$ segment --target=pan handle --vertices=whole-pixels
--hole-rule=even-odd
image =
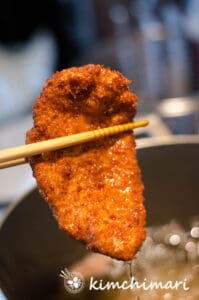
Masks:
[[[143,137],[151,137],[168,136],[172,136],[173,134],[169,127],[167,125],[158,114],[148,114],[144,116],[145,119],[149,120],[149,124],[148,126],[144,128],[140,128],[136,129],[135,134],[136,138]],[[143,119],[143,116],[142,117],[139,119]]]
[[[173,135],[194,135],[192,134],[199,135],[199,95],[195,95],[195,96],[171,98],[167,99],[161,99],[154,112],[148,115],[142,116],[142,119],[149,119],[150,125],[145,128],[141,130],[136,130],[136,134],[146,137],[170,136]]]

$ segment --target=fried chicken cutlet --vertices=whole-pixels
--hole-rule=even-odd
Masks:
[[[41,194],[51,207],[60,227],[75,238],[86,244],[88,249],[122,260],[131,260],[145,238],[145,210],[143,206],[143,185],[140,170],[136,159],[135,140],[132,132],[128,132],[90,142],[64,149],[38,155],[30,158],[30,163]],[[129,90],[130,81],[120,73],[100,65],[88,65],[80,67],[74,67],[57,72],[46,82],[40,95],[33,106],[34,122],[34,127],[27,132],[26,142],[30,143],[110,126],[130,122],[136,113],[137,101],[136,95]]]

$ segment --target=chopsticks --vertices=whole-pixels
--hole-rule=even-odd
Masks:
[[[98,129],[97,130],[84,132],[62,137],[47,140],[25,145],[19,146],[12,148],[0,150],[0,169],[1,169],[26,163],[28,161],[28,157],[47,152],[65,148],[83,143],[94,140],[96,139],[113,135],[130,130],[137,128],[146,126],[149,124],[148,120],[142,120],[140,121],[134,122]]]

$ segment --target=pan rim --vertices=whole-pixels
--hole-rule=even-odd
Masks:
[[[167,135],[169,136],[164,135],[166,136],[162,136],[154,137],[144,138],[136,140],[136,148],[137,150],[147,148],[163,146],[168,145],[178,145],[183,144],[181,145],[190,144],[199,144],[199,135]]]
[[[13,201],[10,205],[4,215],[0,221],[0,231],[1,229],[11,213],[15,210],[15,206],[16,207],[30,194],[37,188],[36,184],[34,187],[32,187],[23,194],[21,196],[17,197],[17,198],[14,202]]]

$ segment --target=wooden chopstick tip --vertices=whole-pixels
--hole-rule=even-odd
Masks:
[[[145,127],[149,125],[149,122],[146,118],[145,120],[137,121],[133,122],[134,126],[134,128]]]

